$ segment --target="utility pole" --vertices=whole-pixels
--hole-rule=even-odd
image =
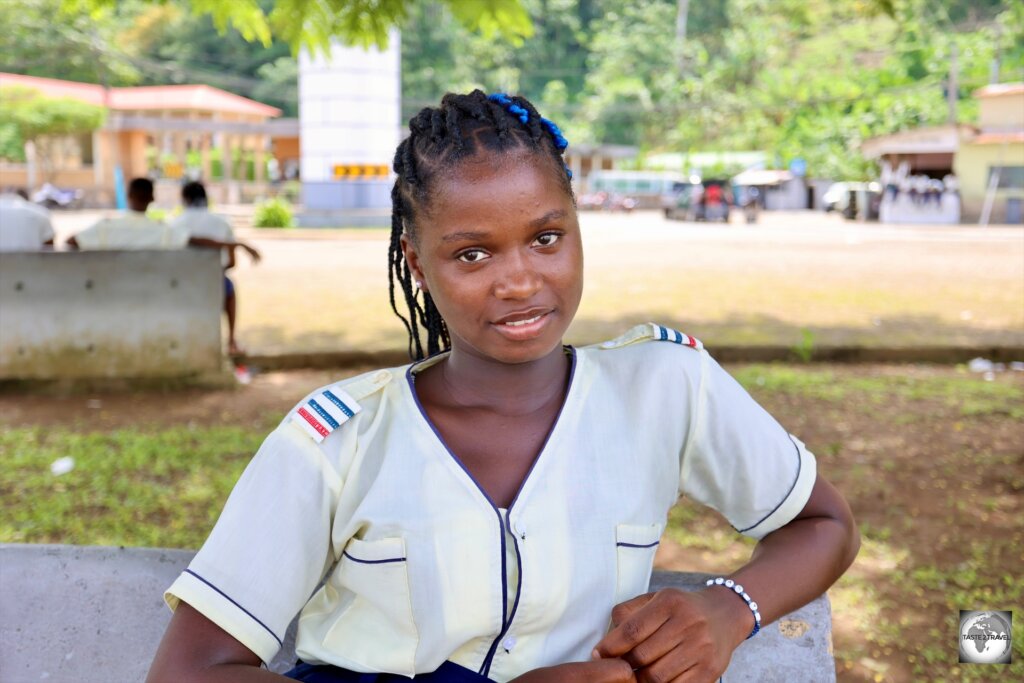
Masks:
[[[948,81],[947,98],[949,111],[948,116],[948,123],[954,126],[957,122],[958,77],[958,67],[957,63],[958,49],[955,40],[951,44],[949,78]]]
[[[996,24],[995,54],[991,64],[990,73],[990,84],[996,84],[1000,82],[1001,60],[1002,24]]]
[[[685,61],[683,49],[685,43],[687,28],[689,0],[677,0],[676,34],[677,48],[679,57],[678,66],[681,76],[685,74]]]

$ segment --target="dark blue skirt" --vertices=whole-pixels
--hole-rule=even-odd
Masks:
[[[413,679],[394,674],[360,673],[328,665],[316,665],[299,662],[296,667],[284,674],[288,678],[308,683],[399,683],[412,680],[428,683],[489,683],[491,679],[451,662],[446,662],[434,672],[418,675]]]

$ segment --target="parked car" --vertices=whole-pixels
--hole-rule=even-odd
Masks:
[[[670,191],[662,196],[662,208],[666,218],[672,220],[695,221],[729,221],[730,208],[733,203],[733,196],[731,186],[728,180],[706,179],[698,183],[688,182],[675,182]]]
[[[580,210],[593,210],[618,211],[631,212],[637,205],[637,201],[634,197],[603,191],[584,194],[579,198],[577,205]]]
[[[849,201],[849,187],[850,183],[844,182],[836,182],[831,185],[821,198],[826,212],[836,211],[841,212],[845,210]]]
[[[846,219],[853,220],[859,216],[868,220],[877,220],[881,195],[881,185],[876,182],[837,182],[830,186],[822,198],[826,212],[835,211],[841,213]],[[865,206],[859,208],[858,201],[865,202]]]

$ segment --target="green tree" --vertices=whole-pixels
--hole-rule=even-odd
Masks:
[[[0,4],[0,71],[94,83],[133,84],[140,80],[140,72],[124,52],[112,47],[119,43],[119,35],[129,24],[128,17],[110,12],[93,13],[62,7],[61,0],[8,0]]]
[[[338,38],[352,45],[387,45],[389,29],[404,26],[409,16],[410,3],[403,0],[325,0],[318,2],[303,0],[275,0],[271,9],[259,0],[190,0],[186,3],[192,13],[209,16],[218,31],[225,33],[232,27],[248,41],[258,41],[269,47],[275,37],[296,50],[303,47],[315,52],[328,50],[332,38]],[[533,29],[528,15],[518,0],[443,0],[454,18],[470,30],[492,37],[501,35],[515,43],[532,34]],[[89,12],[98,14],[116,9],[118,0],[62,0],[63,7],[70,12]],[[160,0],[148,4],[167,4]]]
[[[17,149],[23,150],[26,143],[33,143],[45,177],[51,181],[58,168],[59,159],[65,154],[68,148],[69,138],[91,133],[103,124],[105,116],[104,108],[65,98],[51,98],[42,96],[36,90],[17,87],[5,87],[0,92],[0,99],[5,104],[0,109],[0,140],[4,140],[2,151],[18,161],[24,161],[24,154],[16,154]]]

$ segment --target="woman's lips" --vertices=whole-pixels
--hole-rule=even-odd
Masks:
[[[550,322],[550,318],[553,311],[547,311],[536,315],[530,318],[513,322],[497,323],[492,323],[492,325],[500,334],[513,341],[525,341],[538,337]]]

